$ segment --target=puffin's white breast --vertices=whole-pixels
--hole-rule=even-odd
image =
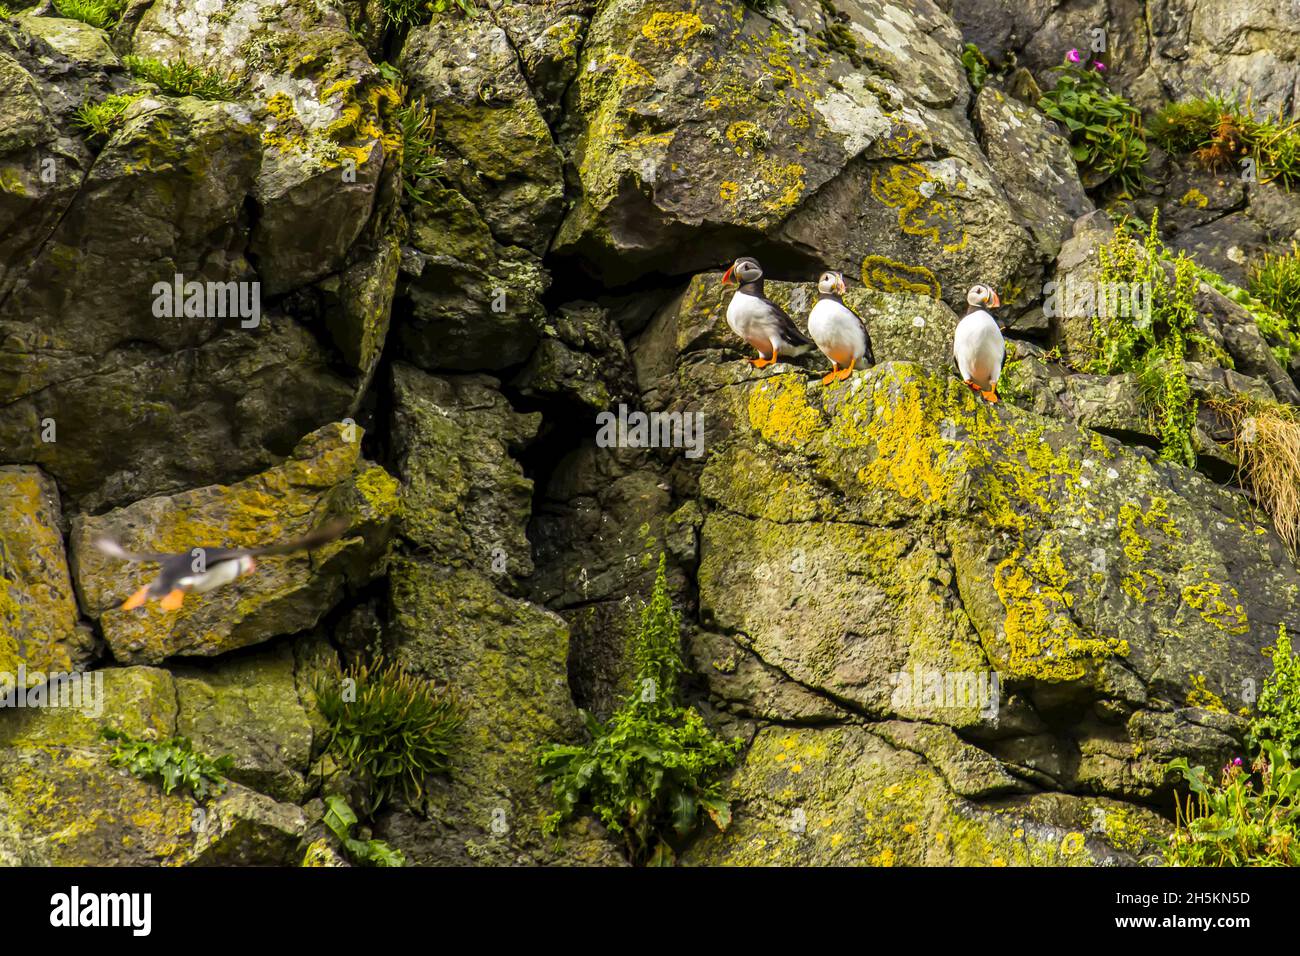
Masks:
[[[234,581],[252,567],[252,560],[249,556],[242,557],[217,563],[204,572],[179,579],[176,585],[181,589],[200,594],[209,592]]]
[[[864,356],[866,343],[864,331],[858,317],[844,305],[832,299],[820,299],[815,305],[809,317],[809,334],[820,349],[830,357],[849,353],[855,363]]]
[[[983,310],[976,310],[965,316],[958,325],[954,337],[954,354],[963,377],[986,388],[998,381],[1005,352],[1005,344],[1001,331],[992,315]]]
[[[753,333],[760,332],[769,336],[774,330],[776,325],[774,313],[764,300],[748,293],[738,291],[733,296],[728,306],[727,313],[728,324],[735,333],[743,338],[749,338]]]

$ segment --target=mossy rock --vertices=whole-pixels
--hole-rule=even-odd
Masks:
[[[90,636],[81,629],[63,544],[59,496],[56,484],[37,467],[0,467],[0,497],[6,504],[0,519],[0,676],[0,681],[12,687],[17,683],[20,664],[28,675],[24,684],[40,681],[39,674],[70,672],[89,655]]]

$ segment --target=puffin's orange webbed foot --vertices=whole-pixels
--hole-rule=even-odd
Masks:
[[[178,610],[183,604],[185,593],[180,590],[173,590],[160,600],[160,607],[167,612]]]
[[[988,402],[992,404],[999,403],[1000,399],[996,391],[996,383],[993,383],[987,391],[981,391],[982,397]]]
[[[149,586],[147,585],[141,588],[125,601],[120,607],[121,610],[132,610],[141,606],[147,602],[149,593]]]
[[[753,367],[757,369],[763,369],[775,362],[775,358],[770,359],[759,357],[761,358],[748,360]]]
[[[982,388],[977,383],[967,378],[964,383],[978,394],[982,394],[983,392]]]
[[[852,374],[854,366],[850,365],[838,371],[837,376],[840,380],[847,380]]]
[[[826,374],[821,380],[822,385],[828,385],[838,376],[838,364],[833,362],[833,368],[831,372]]]

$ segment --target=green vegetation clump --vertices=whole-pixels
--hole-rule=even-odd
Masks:
[[[1265,682],[1256,706],[1256,716],[1251,725],[1251,738],[1260,743],[1269,741],[1287,749],[1293,758],[1300,755],[1300,656],[1293,652],[1289,636],[1282,624],[1277,641],[1269,650],[1274,672]]]
[[[1191,154],[1207,169],[1218,172],[1241,168],[1245,159],[1253,159],[1256,164],[1255,174],[1259,181],[1279,180],[1289,189],[1300,175],[1300,121],[1260,120],[1255,118],[1249,106],[1233,98],[1211,95],[1167,104],[1152,119],[1149,130],[1151,136],[1161,146],[1172,153]]]
[[[1208,341],[1196,329],[1195,299],[1200,276],[1196,263],[1184,254],[1172,257],[1159,238],[1156,214],[1143,241],[1138,241],[1124,229],[1117,230],[1116,237],[1100,249],[1102,282],[1139,286],[1146,291],[1149,316],[1103,315],[1094,316],[1092,332],[1094,355],[1087,370],[1099,374],[1136,373],[1147,404],[1155,411],[1162,458],[1192,466],[1196,460],[1191,437],[1198,413],[1184,365],[1191,344],[1207,347]],[[1172,259],[1173,277],[1168,274],[1164,263]]]
[[[437,155],[434,137],[435,113],[428,108],[423,97],[408,101],[403,87],[403,102],[396,112],[402,143],[402,180],[405,193],[415,202],[427,205],[431,201],[429,195],[435,185],[444,164],[443,159]]]
[[[590,741],[582,745],[552,745],[537,758],[543,782],[550,782],[557,811],[545,820],[544,829],[551,834],[586,806],[613,833],[622,837],[630,860],[636,863],[670,865],[676,857],[667,834],[683,839],[698,829],[703,811],[721,831],[726,829],[731,819],[730,805],[722,796],[717,774],[734,763],[742,741],[716,738],[695,708],[677,705],[677,685],[684,668],[680,648],[680,621],[668,593],[664,558],[662,554],[651,599],[643,609],[632,645],[632,657],[637,669],[634,688],[605,725],[584,711],[583,715]]]
[[[64,18],[77,20],[102,29],[107,29],[115,25],[120,19],[128,4],[127,0],[54,0],[55,11]]]
[[[976,44],[968,42],[963,47],[961,55],[961,61],[966,71],[972,89],[977,93],[981,90],[990,72],[990,64],[988,60]]]
[[[225,777],[233,766],[233,758],[229,755],[214,759],[194,751],[191,743],[187,738],[177,737],[159,742],[139,740],[122,731],[105,727],[101,732],[104,738],[115,742],[114,750],[109,759],[112,766],[126,769],[137,776],[160,780],[164,794],[170,794],[179,788],[190,791],[196,799],[203,800],[222,793],[228,785]]]
[[[398,791],[412,805],[422,800],[427,777],[447,770],[452,744],[464,718],[459,704],[450,691],[403,671],[397,664],[362,665],[323,677],[315,687],[319,711],[326,719],[325,748],[337,761],[342,769],[365,786],[368,795],[362,812],[368,819]]]
[[[141,97],[143,93],[113,94],[98,103],[84,103],[75,113],[75,123],[92,137],[108,138],[122,126],[124,113],[128,106]]]
[[[1265,307],[1262,313],[1256,313],[1256,322],[1261,332],[1270,343],[1279,362],[1285,366],[1300,352],[1300,248],[1293,242],[1291,253],[1279,255],[1266,254],[1249,268],[1248,289],[1252,297]]]
[[[437,15],[456,12],[468,16],[473,15],[476,10],[471,0],[381,0],[380,4],[386,21],[394,27],[407,27],[429,23]]]
[[[326,811],[322,821],[339,842],[350,861],[355,864],[388,867],[405,867],[405,857],[400,851],[382,840],[353,838],[351,829],[359,822],[356,814],[342,797],[332,795],[325,797]]]
[[[1078,66],[1078,51],[1071,51],[1071,61],[1053,69],[1058,75],[1055,87],[1045,92],[1038,103],[1039,109],[1065,127],[1074,159],[1084,171],[1090,187],[1113,181],[1126,193],[1135,193],[1146,181],[1143,171],[1149,156],[1139,111],[1123,96],[1110,90],[1103,78],[1102,65],[1098,63],[1089,68]]]
[[[161,61],[155,58],[129,55],[123,61],[130,73],[138,79],[151,83],[164,93],[175,96],[190,96],[212,100],[233,100],[237,99],[243,84],[237,74],[223,75],[215,71],[193,65],[183,60]]]
[[[1217,782],[1210,780],[1204,766],[1191,767],[1184,757],[1171,762],[1168,770],[1180,774],[1192,792],[1176,805],[1176,829],[1165,849],[1166,864],[1184,866],[1300,866],[1300,770],[1296,766],[1300,736],[1300,660],[1292,652],[1284,626],[1272,650],[1273,674],[1266,680],[1247,739],[1256,753],[1249,765],[1239,757],[1222,768]]]

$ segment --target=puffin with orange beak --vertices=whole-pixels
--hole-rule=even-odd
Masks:
[[[988,310],[1002,305],[999,296],[991,287],[976,284],[968,292],[968,311],[958,324],[954,337],[954,355],[960,372],[966,384],[988,402],[995,403],[999,401],[996,389],[1005,357],[1005,342],[998,322]]]
[[[340,537],[348,523],[342,519],[335,519],[303,537],[285,543],[256,548],[218,548],[196,547],[181,553],[140,553],[127,551],[112,537],[100,537],[92,541],[93,546],[110,557],[137,563],[154,563],[160,565],[159,573],[154,580],[136,592],[121,605],[121,610],[132,610],[156,599],[164,611],[174,611],[182,606],[185,595],[190,593],[205,594],[252,572],[256,569],[256,557],[267,555],[280,555],[317,548]]]
[[[842,274],[832,271],[822,273],[818,283],[819,298],[811,311],[808,322],[809,334],[823,354],[832,362],[833,370],[821,380],[824,385],[836,379],[848,379],[857,364],[863,361],[874,366],[875,360],[869,336],[861,317],[846,306],[842,298],[847,290]]]
[[[813,344],[799,330],[781,307],[764,296],[764,272],[756,259],[743,257],[736,260],[723,276],[722,283],[729,286],[733,281],[740,283],[727,308],[727,322],[733,332],[759,352],[759,359],[747,359],[753,367],[761,369],[778,361],[780,353],[796,356],[806,351]]]

